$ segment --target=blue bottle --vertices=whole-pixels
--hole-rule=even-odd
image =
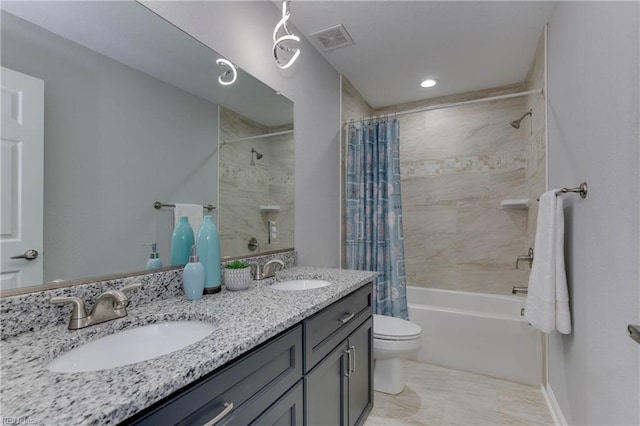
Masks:
[[[197,250],[196,245],[192,245],[192,252],[189,258],[189,261],[183,269],[183,289],[187,300],[197,300],[202,298],[203,294],[205,279],[205,274],[203,265],[199,262],[199,258],[197,255]]]
[[[198,253],[205,270],[205,285],[204,294],[213,294],[221,291],[221,262],[219,234],[211,215],[207,215],[203,217],[203,222],[197,236],[196,244]]]
[[[162,262],[157,251],[157,244],[155,243],[147,243],[142,245],[147,246],[151,246],[152,250],[152,251],[146,264],[146,268],[147,270],[158,269],[162,268]]]
[[[171,246],[170,265],[172,266],[183,265],[188,263],[190,251],[194,243],[194,234],[186,216],[181,216],[175,226],[172,238]]]

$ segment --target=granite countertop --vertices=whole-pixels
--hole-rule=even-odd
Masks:
[[[115,424],[122,421],[237,357],[364,285],[376,275],[372,272],[304,267],[297,267],[277,272],[275,279],[254,281],[250,289],[236,292],[226,290],[191,303],[182,297],[153,302],[130,309],[127,317],[74,331],[67,330],[66,325],[58,325],[34,332],[27,332],[3,341],[0,349],[1,359],[1,398],[2,418],[22,418],[33,424],[77,425],[94,424]],[[175,352],[150,360],[108,370],[82,373],[54,373],[47,370],[46,365],[59,354],[80,345],[117,331],[166,320],[198,320],[215,322],[219,327],[204,339]],[[269,288],[272,282],[304,278],[322,279],[332,282],[332,286],[302,291],[281,291]]]

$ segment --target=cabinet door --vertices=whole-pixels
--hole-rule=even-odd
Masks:
[[[339,345],[305,377],[305,425],[311,426],[315,425],[324,426],[328,425],[337,426],[347,425],[347,372],[346,357],[348,345],[346,340],[343,343]]]
[[[348,402],[349,410],[348,412],[349,426],[364,423],[368,414],[371,410],[373,406],[373,321],[371,316],[367,321],[360,325],[348,339],[348,351],[350,351],[351,362],[349,378],[348,385]]]
[[[295,426],[303,424],[303,384],[301,379],[297,384],[250,424],[257,426],[264,426],[268,425],[277,426]]]

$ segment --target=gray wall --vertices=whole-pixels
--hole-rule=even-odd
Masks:
[[[217,203],[217,106],[12,16],[2,13],[2,66],[45,80],[44,248],[43,252],[45,280],[78,278],[144,269],[150,251],[140,243],[157,241],[163,262],[168,263],[173,214],[170,209],[154,210],[153,201],[196,203]]]
[[[575,185],[584,180],[589,184],[589,197],[584,200],[574,196],[565,196],[566,238],[565,249],[574,332],[567,336],[552,334],[549,340],[549,382],[568,423],[584,425],[640,424],[639,404],[640,398],[640,346],[626,336],[627,323],[640,323],[639,288],[639,149],[639,2],[559,2],[549,23],[549,188]]]
[[[294,102],[295,140],[295,247],[298,252],[298,260],[300,265],[339,267],[340,177],[339,146],[340,118],[340,76],[306,40],[301,41],[302,52],[294,67],[281,71],[275,66],[271,54],[273,29],[281,17],[281,13],[272,1],[212,2],[144,2],[143,3],[176,25],[205,43],[254,76],[282,93]]]

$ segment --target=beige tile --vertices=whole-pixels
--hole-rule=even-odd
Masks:
[[[477,201],[464,201],[458,202],[457,215],[457,231],[468,233],[480,232],[491,235],[508,235],[515,238],[522,237],[523,232],[526,228],[526,222],[527,214],[526,210],[506,209],[501,208],[499,201],[490,201],[479,200]],[[520,195],[524,197],[524,190]]]
[[[429,234],[439,232],[457,232],[457,206],[453,203],[439,203],[431,205],[410,205],[403,209],[403,225],[406,237],[417,234]]]
[[[429,201],[456,201],[474,199],[485,199],[489,197],[490,179],[491,172],[474,172],[470,173],[458,173],[449,175],[430,177],[424,178],[424,185],[421,189],[421,193],[424,200]]]
[[[490,198],[498,204],[499,206],[502,199],[517,198],[525,198],[525,191],[526,167],[522,167],[511,170],[501,170],[492,173],[490,177]]]

